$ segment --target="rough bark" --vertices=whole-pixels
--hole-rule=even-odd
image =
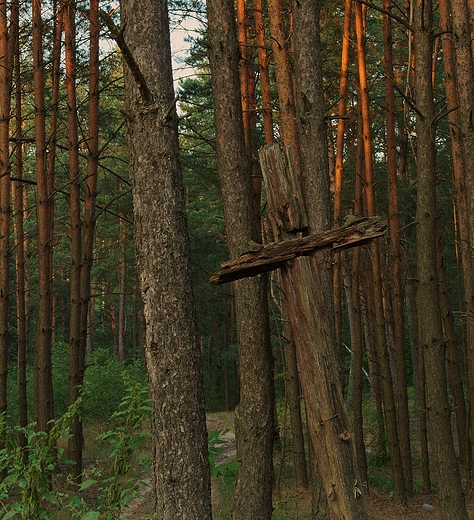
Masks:
[[[98,174],[99,148],[99,31],[99,5],[98,0],[91,0],[89,14],[89,39],[90,43],[89,70],[89,92],[87,154],[87,174],[84,197],[81,269],[81,336],[82,348],[84,352],[92,350],[93,340],[93,318],[94,306],[91,297],[91,273],[93,261],[93,253],[95,222],[96,198]]]
[[[296,109],[292,75],[293,77],[293,72],[291,68],[287,43],[287,38],[283,13],[283,5],[281,0],[270,0],[268,3],[268,19],[273,55],[273,60],[275,67],[275,76],[278,92],[279,114],[279,124],[281,136],[283,143],[291,149],[297,170],[299,170],[299,151],[296,121]]]
[[[445,364],[446,344],[443,335],[438,285],[436,244],[437,236],[436,179],[435,142],[435,125],[433,96],[431,84],[433,31],[432,1],[416,0],[414,14],[415,78],[417,117],[416,122],[417,140],[417,250],[419,315],[421,331],[420,345],[424,355],[426,386],[426,406],[428,417],[433,460],[437,477],[441,514],[444,519],[462,520],[467,518],[465,503],[451,429],[451,411],[448,399]]]
[[[134,209],[136,255],[146,322],[146,340],[145,353],[148,373],[154,441],[152,447],[153,511],[158,518],[175,518],[202,520],[211,519],[210,483],[200,345],[196,321],[191,283],[190,252],[179,152],[175,98],[173,90],[168,10],[166,2],[126,0],[121,5],[123,37],[145,84],[137,84],[136,70],[125,67],[125,99]]]
[[[235,313],[237,327],[240,379],[240,401],[236,409],[236,425],[237,457],[242,461],[238,475],[231,514],[233,519],[269,519],[272,513],[272,490],[273,478],[272,453],[274,430],[273,362],[270,343],[267,302],[266,277],[260,275],[250,279],[240,280],[234,283]],[[245,147],[239,89],[238,50],[233,3],[228,0],[207,0],[209,47],[209,56],[212,78],[218,171],[223,202],[227,241],[230,257],[235,260],[250,240],[257,242],[258,238],[254,217],[250,168]]]
[[[274,242],[264,245],[252,244],[253,251],[244,252],[236,259],[225,262],[220,266],[224,269],[211,277],[210,281],[215,284],[226,283],[240,278],[252,276],[279,268],[298,257],[311,255],[320,250],[339,250],[363,244],[374,238],[384,235],[386,228],[386,221],[380,217],[348,219],[345,226],[322,233],[317,233],[299,238],[290,238],[282,242]],[[281,157],[270,156],[266,167],[281,168],[284,163]],[[271,216],[283,226],[283,221],[274,213],[270,210]],[[292,223],[288,220],[285,224],[290,232]],[[281,197],[277,197],[271,203],[277,203],[282,201]],[[275,183],[273,189],[280,189],[279,185]],[[294,229],[300,230],[300,222],[299,222]],[[292,190],[288,190],[286,195],[290,194]]]
[[[354,464],[355,456],[349,422],[345,409],[338,374],[339,367],[334,347],[334,333],[331,328],[330,312],[323,292],[319,290],[324,282],[318,264],[305,257],[295,259],[291,265],[281,271],[283,292],[287,295],[288,312],[295,341],[297,356],[306,406],[309,430],[316,456],[323,486],[327,496],[329,517],[334,519],[345,518],[363,519],[367,517],[365,501]],[[296,174],[290,163],[283,169],[274,166],[282,163],[269,158],[282,152],[277,144],[260,150],[261,165],[267,189],[272,191],[272,187],[285,184],[291,176]],[[284,230],[276,219],[271,219],[274,235],[284,241],[290,233],[298,233],[298,224],[301,219],[296,217],[297,211],[305,211],[288,190],[289,196],[285,204],[278,208],[271,208],[270,216],[287,210],[289,219],[294,225],[292,230]],[[282,199],[277,197],[269,197],[269,204]],[[278,177],[280,182],[268,182],[272,177]]]

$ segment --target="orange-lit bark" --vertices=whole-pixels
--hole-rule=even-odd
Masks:
[[[382,380],[381,381],[389,449],[393,478],[394,499],[402,503],[406,503],[406,496],[403,469],[400,450],[396,409],[391,369],[387,350],[381,281],[381,270],[379,245],[377,241],[373,241],[370,245],[371,263],[373,281],[375,324],[375,333]],[[372,155],[372,146],[370,124],[368,86],[365,53],[365,35],[363,9],[361,4],[355,3],[355,23],[357,46],[357,66],[359,81],[361,110],[363,131],[362,135],[364,154],[364,180],[363,195],[365,210],[368,216],[375,215],[375,205],[374,182]]]
[[[292,150],[293,158],[298,171],[300,170],[299,150],[296,125],[296,113],[294,91],[292,78],[293,76],[290,64],[286,39],[285,23],[283,13],[283,5],[281,0],[268,0],[268,12],[274,65],[275,63],[275,75],[278,92],[279,110],[279,123],[280,133],[283,143]]]
[[[263,126],[265,138],[265,144],[270,144],[274,143],[272,104],[270,88],[270,82],[268,56],[266,48],[265,28],[263,14],[262,0],[253,0],[253,16],[255,27],[256,39],[258,51],[258,61],[260,77],[260,85],[262,100],[262,104]]]
[[[346,0],[345,5],[344,25],[342,39],[341,67],[340,78],[336,143],[334,191],[334,226],[340,226],[342,219],[342,192],[343,170],[344,138],[345,138],[345,119],[347,99],[346,98],[348,78],[349,53],[350,45],[350,32],[352,8],[352,0]],[[336,341],[337,345],[342,345],[342,287],[341,264],[342,258],[341,253],[336,253],[334,260],[334,307],[336,331]]]

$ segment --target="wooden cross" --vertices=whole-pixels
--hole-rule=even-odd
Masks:
[[[221,264],[222,270],[211,277],[211,283],[219,284],[281,268],[281,286],[285,298],[294,339],[308,419],[308,427],[328,501],[330,518],[360,519],[365,517],[365,508],[355,462],[355,453],[350,424],[345,408],[339,374],[340,368],[336,354],[340,346],[335,344],[333,321],[333,314],[329,306],[332,295],[323,294],[324,276],[320,262],[324,255],[323,250],[331,249],[335,251],[364,244],[373,239],[384,235],[387,227],[385,220],[379,217],[365,218],[354,217],[342,227],[325,232],[306,236],[301,236],[307,224],[304,202],[290,152],[283,153],[278,145],[270,145],[259,150],[260,161],[267,192],[269,218],[277,241],[266,245],[254,244],[236,260]]]

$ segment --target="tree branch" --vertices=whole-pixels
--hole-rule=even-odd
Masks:
[[[144,77],[129,48],[125,41],[123,34],[124,28],[118,28],[115,24],[110,16],[102,10],[100,10],[100,16],[103,21],[109,30],[112,38],[115,40],[121,51],[122,55],[138,85],[139,91],[143,102],[149,105],[152,101],[152,96],[149,90]]]

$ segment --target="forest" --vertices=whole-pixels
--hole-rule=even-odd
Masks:
[[[277,518],[350,519],[432,518],[467,520],[473,512],[474,352],[474,4],[468,0],[215,0],[123,1],[75,0],[0,0],[0,519],[210,519],[255,520]],[[172,40],[190,20],[195,28],[186,38],[187,53],[173,56]]]

